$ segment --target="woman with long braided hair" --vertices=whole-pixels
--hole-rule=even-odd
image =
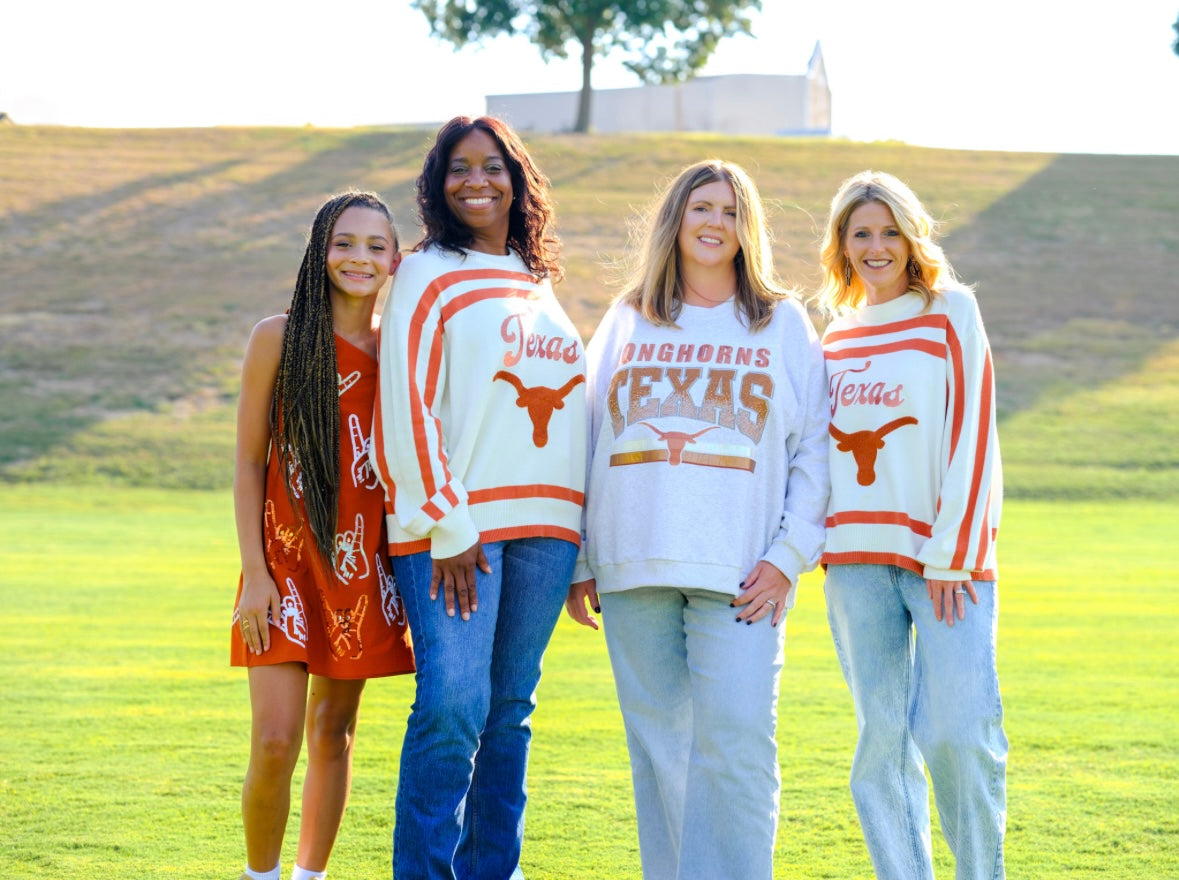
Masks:
[[[389,210],[375,193],[349,192],[328,199],[314,220],[288,313],[263,319],[253,330],[245,352],[238,416],[234,498],[242,571],[233,617],[231,663],[248,668],[252,715],[251,752],[241,799],[248,862],[241,880],[281,880],[280,854],[290,806],[290,784],[306,730],[308,757],[298,851],[292,880],[323,878],[347,800],[359,702],[366,678],[411,672],[414,668],[404,615],[387,557],[383,491],[369,463],[370,431],[377,385],[377,298],[401,260]]]

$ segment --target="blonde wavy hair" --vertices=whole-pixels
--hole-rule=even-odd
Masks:
[[[846,237],[851,214],[865,203],[877,202],[889,209],[899,230],[908,243],[910,252],[908,290],[918,293],[928,307],[941,290],[951,286],[966,287],[957,278],[941,247],[934,241],[938,226],[913,191],[899,179],[889,173],[867,170],[846,179],[833,198],[820,250],[822,281],[815,298],[826,313],[836,315],[855,310],[864,302],[867,290],[845,256]],[[846,280],[850,269],[851,281]]]
[[[674,326],[682,305],[680,257],[677,244],[681,223],[692,192],[699,187],[718,181],[728,182],[733,188],[736,201],[736,227],[739,249],[734,261],[737,275],[736,307],[751,329],[759,330],[768,324],[778,301],[798,293],[779,282],[773,266],[772,237],[757,188],[747,173],[738,164],[711,158],[683,169],[663,192],[647,215],[632,226],[632,238],[638,241],[632,249],[632,265],[616,299],[632,306],[648,321],[657,325]]]

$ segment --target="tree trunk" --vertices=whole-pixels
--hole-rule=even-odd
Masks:
[[[574,131],[578,133],[588,133],[590,129],[592,100],[591,74],[593,62],[593,33],[591,29],[589,34],[582,37],[582,84],[579,98],[577,118]]]

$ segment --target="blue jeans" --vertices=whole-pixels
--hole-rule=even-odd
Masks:
[[[526,538],[482,545],[493,573],[477,572],[478,608],[466,622],[458,615],[447,617],[443,595],[432,601],[428,596],[433,564],[428,552],[393,558],[393,566],[413,637],[417,665],[415,698],[402,748],[393,845],[393,876],[399,880],[500,880],[524,877],[519,867],[526,796],[525,778],[531,737],[530,718],[541,673],[541,660],[565,600],[577,551],[575,544],[555,538]]]
[[[1003,846],[1006,823],[1006,762],[1008,742],[1002,728],[1002,710],[996,666],[997,592],[994,581],[974,581],[979,604],[966,600],[964,620],[955,619],[953,628],[936,620],[923,577],[893,565],[829,565],[824,583],[829,621],[841,667],[854,699],[859,736],[851,773],[851,790],[876,876],[880,880],[932,880],[929,799],[924,767],[928,765],[943,833],[955,858],[957,880],[994,880],[1005,877]]]
[[[697,589],[649,587],[600,595],[605,635],[624,721],[631,764],[643,876],[644,880],[770,880],[779,809],[780,776],[775,737],[779,678],[784,656],[785,620],[774,629],[767,617],[752,625],[734,622],[739,610],[729,606],[732,595]]]

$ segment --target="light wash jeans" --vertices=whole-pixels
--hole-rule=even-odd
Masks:
[[[859,736],[851,773],[851,789],[877,880],[929,880],[933,877],[928,789],[924,770],[927,763],[943,833],[956,860],[956,880],[994,880],[1005,877],[1003,846],[1006,823],[1006,763],[1008,743],[1002,727],[1002,710],[996,666],[997,590],[994,581],[974,581],[979,604],[966,600],[965,620],[955,619],[953,628],[936,620],[923,577],[898,566],[857,564],[828,566],[825,587],[829,621],[841,667],[854,699]]]
[[[393,876],[399,880],[512,880],[524,877],[519,865],[523,834],[527,768],[535,694],[541,673],[541,661],[566,597],[577,549],[571,542],[552,538],[525,538],[482,545],[493,573],[477,572],[478,610],[467,620],[447,616],[443,596],[428,598],[433,564],[428,552],[393,558],[393,567],[413,637],[417,664],[416,695],[402,748],[393,845]]]
[[[600,595],[605,635],[626,730],[632,773],[644,880],[767,880],[772,877],[772,860],[778,819],[780,782],[776,740],[778,683],[784,655],[785,619],[774,629],[768,616],[753,625],[734,622],[739,610],[729,606],[732,596],[711,591],[653,587]]]

